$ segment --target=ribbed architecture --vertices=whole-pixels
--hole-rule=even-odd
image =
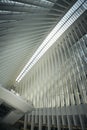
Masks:
[[[15,82],[15,80],[27,62],[31,57],[43,41],[57,23],[64,15],[70,7],[74,4],[76,0],[74,1],[68,0],[58,0],[60,1],[54,0],[0,0],[0,83],[6,87],[13,86],[13,85]]]
[[[87,1],[85,0],[41,0],[1,0],[0,5],[0,43],[1,41],[0,48],[0,81],[3,85],[8,87],[9,89],[13,89],[21,96],[28,101],[32,102],[35,109],[32,112],[25,115],[24,129],[38,130],[69,130],[87,130]],[[27,62],[33,55],[38,48],[42,43],[46,37],[57,24],[59,23],[69,10],[71,11],[69,16],[62,26],[62,22],[60,27],[61,31],[59,30],[61,34],[55,42],[45,53],[38,61],[27,73],[19,83],[15,81],[17,77]],[[76,2],[78,7],[75,11],[70,8],[74,6]],[[73,10],[73,14],[71,14]]]

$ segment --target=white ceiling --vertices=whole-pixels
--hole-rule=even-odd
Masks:
[[[5,87],[9,87],[13,85],[15,82],[15,80],[18,75],[27,62],[37,49],[43,41],[45,38],[56,24],[64,15],[67,11],[73,4],[76,1],[66,0],[21,0],[1,0],[0,3],[0,84],[1,84]]]

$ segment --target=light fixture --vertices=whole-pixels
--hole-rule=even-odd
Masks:
[[[21,82],[20,81],[33,66],[43,55],[57,40],[71,25],[75,22],[78,18],[86,9],[84,5],[87,4],[85,0],[78,0],[70,9],[58,23],[51,32],[46,38],[43,42],[39,47],[37,50],[25,66],[21,72],[18,76],[16,80],[17,82]]]

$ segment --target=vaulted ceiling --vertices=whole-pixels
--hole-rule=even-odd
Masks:
[[[31,57],[37,49],[41,44],[46,37],[56,24],[57,23],[59,22],[64,15],[76,1],[76,0],[70,1],[72,0],[1,0],[0,3],[0,84],[1,84],[5,87],[10,87],[15,84],[15,80],[27,62]]]

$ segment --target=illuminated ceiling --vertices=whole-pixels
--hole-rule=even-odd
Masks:
[[[1,84],[5,87],[9,87],[13,85],[15,82],[15,80],[27,62],[31,57],[43,41],[53,28],[64,15],[67,11],[75,2],[76,1],[66,0],[20,0],[1,0],[0,3],[0,84]]]
[[[82,64],[76,65],[75,60],[77,61],[78,59],[77,55],[79,54],[81,58],[81,63],[83,62],[81,51],[82,52],[81,45],[82,41],[86,41],[87,35],[87,21],[86,23],[87,17],[87,2],[84,0],[73,1],[69,0],[2,0],[0,3],[0,82],[3,86],[14,90],[26,99],[32,101],[35,107],[51,107],[60,106],[60,101],[55,101],[61,99],[61,106],[64,106],[64,102],[62,102],[64,98],[64,88],[66,92],[69,90],[62,87],[67,86],[68,78],[72,78],[68,80],[72,81],[73,80],[72,76],[68,70],[74,67],[81,65]],[[33,55],[37,53],[37,49],[42,46],[43,40],[44,42],[48,35],[48,39],[49,39],[49,35],[52,30],[55,30],[56,30],[56,38],[54,37],[55,32],[53,31],[53,36],[47,41],[49,44],[46,43],[45,48],[44,54],[42,58],[39,58],[43,55],[35,55]],[[30,60],[34,56],[34,59],[41,59],[37,63],[33,60],[35,63],[27,73],[20,79],[20,73],[25,66]],[[69,10],[70,11],[69,15],[71,16],[63,21],[63,19]],[[67,100],[66,105],[69,105],[68,100],[69,98],[67,94],[66,98]],[[73,10],[70,10],[75,4],[76,1],[77,4]],[[18,82],[16,82],[17,76],[18,78]],[[58,30],[59,26],[61,30]],[[47,52],[47,50],[50,46],[50,48]],[[62,24],[60,23],[62,19]],[[55,44],[52,46],[53,42]],[[39,53],[43,50],[40,50],[39,52]],[[75,49],[75,54],[73,53]],[[74,100],[72,102],[74,105]],[[57,29],[55,28],[57,25]]]

